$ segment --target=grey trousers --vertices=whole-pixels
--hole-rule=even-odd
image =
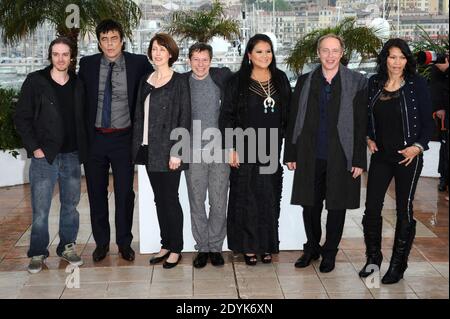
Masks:
[[[221,164],[213,163],[209,164],[199,163],[191,163],[188,170],[185,173],[188,191],[191,215],[191,223],[193,236],[196,242],[195,249],[201,252],[221,252],[226,233],[226,215],[230,168],[228,164]],[[206,214],[205,204],[207,192],[209,201],[209,215]]]

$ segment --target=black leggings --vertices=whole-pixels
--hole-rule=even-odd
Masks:
[[[384,159],[379,153],[375,153],[371,156],[371,160],[368,177],[365,218],[370,219],[379,219],[382,211],[385,195],[392,179],[395,178],[395,193],[396,201],[397,219],[413,221],[413,204],[414,196],[417,184],[423,165],[423,158],[422,154],[418,155],[408,166],[392,161]]]
[[[154,195],[154,199],[156,206],[158,220],[160,228],[161,244],[163,249],[167,249],[175,253],[180,253],[183,248],[183,214],[179,199],[178,192],[181,174],[181,171],[159,172],[151,172],[147,171]]]

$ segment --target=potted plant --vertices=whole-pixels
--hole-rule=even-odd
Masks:
[[[25,151],[22,147],[22,142],[15,129],[13,121],[13,117],[17,100],[17,91],[13,89],[3,88],[0,87],[0,187],[12,185],[21,184],[28,182],[28,165],[27,156]]]

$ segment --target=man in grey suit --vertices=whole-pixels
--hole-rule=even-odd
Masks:
[[[220,266],[225,263],[221,253],[226,233],[226,216],[228,183],[230,167],[225,161],[219,162],[207,163],[203,160],[203,154],[214,152],[215,148],[211,149],[209,141],[193,142],[192,153],[194,159],[185,174],[187,183],[191,214],[191,220],[193,236],[196,242],[196,248],[199,252],[193,262],[193,267],[200,268],[206,266],[209,257],[213,266]],[[204,43],[196,43],[189,48],[189,59],[192,70],[187,73],[191,99],[193,127],[193,139],[199,141],[204,130],[210,128],[218,128],[218,120],[226,82],[232,73],[228,68],[211,68],[212,47]],[[206,213],[205,204],[207,192],[210,206],[209,217]],[[200,131],[194,128],[201,124]]]

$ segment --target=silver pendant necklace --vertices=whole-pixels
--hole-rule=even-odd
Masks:
[[[265,89],[261,82],[258,79],[258,82],[263,90],[267,97],[265,98],[263,103],[264,105],[264,113],[266,113],[268,112],[268,108],[271,108],[271,112],[274,112],[275,106],[275,100],[271,97],[270,86],[270,80],[269,78],[268,85],[268,93]]]

